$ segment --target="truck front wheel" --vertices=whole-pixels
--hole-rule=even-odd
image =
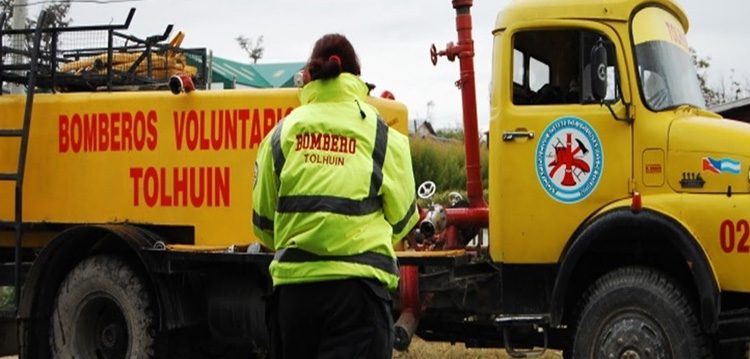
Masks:
[[[54,358],[149,358],[154,356],[154,348],[155,332],[154,328],[151,296],[143,280],[126,261],[116,257],[104,255],[96,255],[81,262],[71,271],[61,285],[56,298],[50,322],[50,345]]]
[[[687,359],[710,358],[708,341],[684,293],[665,275],[655,270],[641,267],[627,267],[615,270],[598,279],[584,296],[584,302],[577,326],[573,348],[573,358],[678,358]]]

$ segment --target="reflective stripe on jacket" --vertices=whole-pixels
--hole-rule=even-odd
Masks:
[[[331,280],[355,277],[375,278],[394,290],[398,282],[398,274],[392,245],[404,237],[417,221],[413,176],[408,140],[405,136],[390,128],[379,118],[375,109],[364,101],[368,88],[358,77],[344,72],[336,79],[312,81],[301,90],[300,97],[302,105],[287,116],[261,144],[256,161],[256,176],[253,193],[253,223],[255,233],[264,244],[278,251],[270,269],[274,285]]]

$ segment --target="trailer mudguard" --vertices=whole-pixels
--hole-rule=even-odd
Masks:
[[[143,266],[147,265],[141,255],[141,248],[150,247],[159,237],[141,228],[128,225],[81,225],[62,232],[44,248],[34,262],[26,277],[18,310],[19,324],[19,337],[21,358],[40,358],[49,357],[48,339],[49,335],[49,315],[60,284],[72,268],[105,240],[112,240],[112,244],[136,256]],[[160,304],[158,310],[163,310]]]

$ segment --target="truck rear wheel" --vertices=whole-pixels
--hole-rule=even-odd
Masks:
[[[683,293],[671,280],[656,270],[640,267],[627,267],[613,271],[597,280],[584,296],[584,302],[575,335],[572,358],[660,358],[687,359],[710,358],[709,344],[687,299]]]
[[[67,358],[150,358],[154,356],[155,333],[153,320],[152,299],[144,281],[127,262],[119,258],[105,255],[96,255],[81,262],[69,273],[59,289],[52,313],[50,333],[50,346],[54,357]]]

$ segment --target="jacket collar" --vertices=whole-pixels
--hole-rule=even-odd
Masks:
[[[338,102],[359,99],[366,97],[368,92],[368,87],[359,77],[350,73],[341,73],[337,78],[311,81],[303,87],[299,95],[301,104],[324,102]]]

